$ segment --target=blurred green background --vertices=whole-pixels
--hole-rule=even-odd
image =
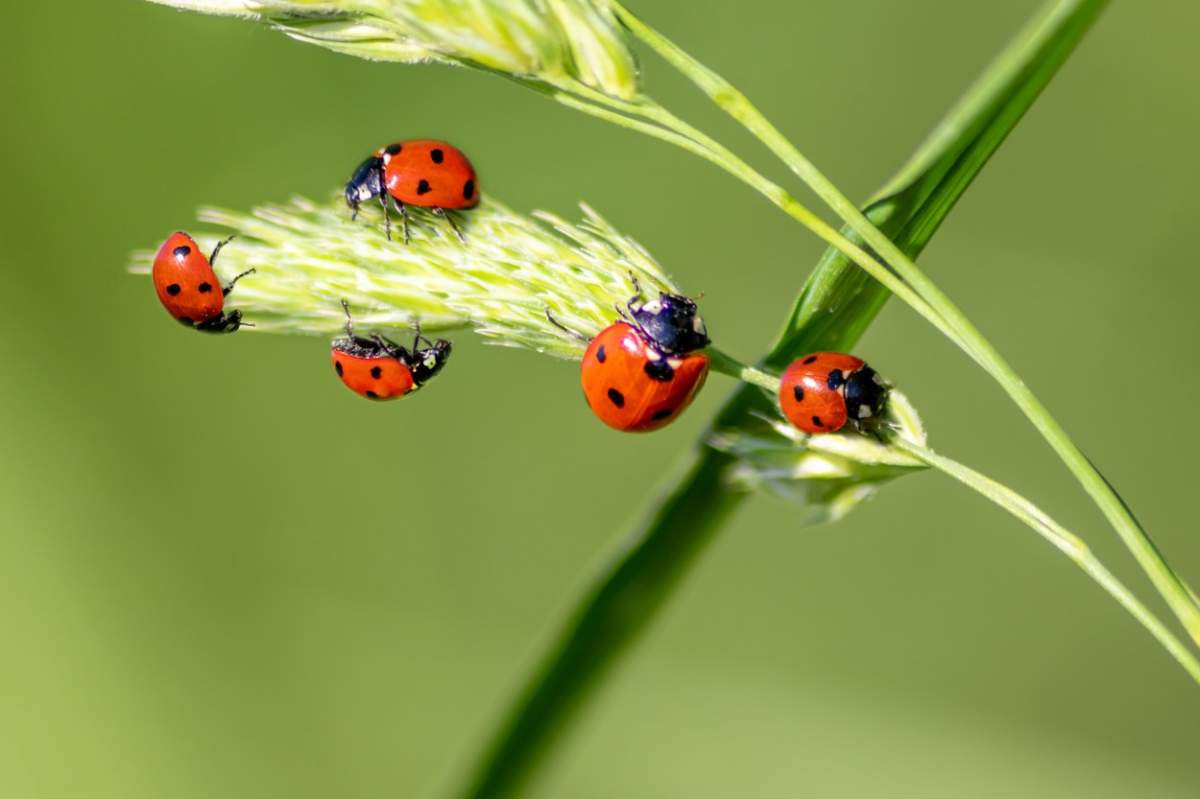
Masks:
[[[146,278],[124,274],[128,253],[193,222],[199,203],[234,206],[328,192],[372,147],[399,137],[446,136],[471,154],[490,193],[517,208],[569,212],[583,198],[645,244],[704,304],[707,322],[724,349],[751,359],[763,348],[821,247],[814,238],[722,173],[678,150],[572,112],[498,79],[448,68],[376,65],[301,45],[254,26],[131,2],[13,3],[0,33],[3,314],[0,469],[0,797],[404,797],[447,783],[471,754],[579,586],[693,440],[730,385],[719,376],[683,421],[652,437],[619,436],[593,421],[579,398],[574,366],[458,337],[453,363],[429,393],[398,405],[357,400],[330,376],[324,340],[246,335],[194,336],[166,318]],[[756,500],[718,537],[647,638],[608,683],[528,795],[540,797],[914,796],[1195,797],[1200,790],[1200,690],[1127,614],[1030,531],[937,474],[902,479],[839,525],[802,528],[793,507]],[[1112,7],[950,218],[922,261],[1007,355],[1127,497],[1169,556],[1196,582],[1200,566],[1194,507],[1198,316],[1194,242],[1199,5],[1166,1]],[[866,197],[901,161],[1038,4],[1034,2],[751,0],[742,3],[641,0],[634,7],[741,87],[852,197]],[[1145,597],[1152,594],[1094,510],[994,386],[904,306],[891,306],[860,348],[922,407],[936,446],[1017,485],[1086,537]],[[650,57],[645,62],[648,88],[781,175],[750,141]]]

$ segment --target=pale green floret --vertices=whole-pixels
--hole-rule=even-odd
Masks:
[[[632,99],[639,94],[639,70],[625,33],[606,0],[150,0],[157,3],[205,13],[247,17],[275,27],[293,38],[366,59],[405,62],[435,61],[489,70],[520,79],[545,83],[575,93],[581,85],[621,99]]]
[[[915,470],[927,468],[926,464],[900,449],[885,442],[892,434],[922,447],[926,444],[926,433],[914,408],[902,393],[891,388],[884,420],[890,435],[882,436],[884,442],[868,433],[858,433],[848,428],[836,434],[809,435],[800,431],[779,416],[764,419],[757,430],[742,429],[715,433],[710,439],[710,446],[737,457],[738,461],[729,472],[731,481],[748,490],[767,492],[803,506],[813,522],[839,519],[872,494],[884,483]]]
[[[398,331],[418,321],[430,334],[469,327],[498,344],[531,349],[564,358],[579,358],[590,337],[619,317],[616,307],[634,296],[633,275],[651,297],[659,291],[681,293],[640,245],[623,235],[585,204],[581,221],[574,224],[547,212],[523,216],[486,197],[474,210],[454,214],[466,242],[455,236],[446,220],[410,206],[412,241],[406,245],[396,227],[393,240],[386,239],[380,209],[366,205],[354,222],[340,194],[324,204],[298,197],[285,204],[261,206],[248,213],[215,208],[200,209],[200,220],[231,229],[238,236],[222,250],[214,268],[224,281],[250,268],[256,271],[242,279],[227,300],[257,331],[309,334],[338,334],[345,322],[340,300],[348,300],[360,328]],[[148,272],[153,252],[136,253],[133,271]],[[206,249],[225,236],[196,236]],[[547,310],[564,326],[580,335],[575,337],[550,321]]]

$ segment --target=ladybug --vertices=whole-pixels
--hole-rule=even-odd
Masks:
[[[359,165],[346,185],[345,198],[355,218],[361,204],[379,197],[385,218],[385,229],[390,240],[390,219],[388,213],[388,196],[393,200],[402,218],[406,243],[410,241],[407,205],[429,208],[436,214],[445,218],[461,241],[465,238],[446,210],[463,210],[475,207],[480,199],[475,170],[465,155],[457,148],[445,142],[428,138],[395,143],[378,150]]]
[[[242,324],[240,311],[224,312],[224,297],[231,292],[238,280],[256,270],[252,269],[238,275],[227,285],[222,287],[212,267],[220,251],[232,238],[219,242],[209,256],[205,257],[194,240],[187,233],[177,232],[169,237],[159,250],[153,263],[152,276],[158,298],[169,313],[178,321],[197,330],[216,333],[235,332]]]
[[[331,362],[337,375],[348,388],[364,398],[375,400],[397,399],[419,388],[442,369],[451,352],[451,343],[443,339],[432,342],[421,335],[418,327],[411,351],[377,334],[367,337],[354,335],[348,302],[343,301],[343,307],[347,315],[346,337],[333,341],[331,347]],[[423,341],[429,346],[420,347]]]
[[[783,413],[794,426],[810,434],[832,433],[842,429],[848,421],[859,429],[882,413],[887,398],[887,388],[877,373],[862,360],[852,355],[827,352],[809,354],[791,363],[781,377],[779,400]]]
[[[638,294],[627,303],[628,312],[618,309],[624,319],[611,325],[590,340],[581,364],[581,383],[586,401],[596,416],[611,428],[627,432],[649,432],[669,424],[685,410],[703,385],[707,375],[709,363],[707,356],[694,352],[707,346],[710,342],[694,301],[679,295],[661,293],[658,299],[642,303],[640,288]]]

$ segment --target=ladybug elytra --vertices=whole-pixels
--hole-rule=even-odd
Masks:
[[[393,201],[402,218],[406,244],[410,240],[407,205],[429,208],[436,214],[444,217],[461,240],[466,239],[446,211],[471,209],[477,205],[480,198],[475,170],[466,156],[454,146],[439,140],[419,139],[399,142],[380,149],[360,164],[344,188],[346,201],[356,217],[361,204],[378,197],[384,213],[386,234],[390,237],[389,198]]]
[[[231,292],[238,280],[256,270],[251,269],[238,275],[226,286],[221,285],[212,267],[220,251],[232,238],[219,242],[207,258],[191,236],[182,232],[175,232],[165,241],[153,260],[152,277],[158,297],[171,316],[185,325],[204,332],[225,333],[236,331],[242,324],[240,311],[224,312],[224,297]]]
[[[782,412],[794,426],[810,434],[832,433],[842,429],[848,422],[858,428],[881,415],[887,398],[887,388],[876,372],[862,360],[852,355],[819,351],[803,357],[790,364],[781,377],[779,401]]]
[[[581,383],[587,403],[597,417],[611,428],[627,432],[650,432],[669,424],[686,409],[705,382],[709,364],[707,356],[696,352],[710,343],[695,302],[684,296],[662,293],[658,299],[642,303],[640,292],[627,303],[628,313],[618,308],[625,318],[604,329],[590,341],[581,363]]]

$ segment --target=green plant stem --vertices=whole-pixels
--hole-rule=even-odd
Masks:
[[[613,7],[636,35],[693,82],[719,106],[765,144],[889,264],[923,301],[914,306],[908,292],[898,292],[891,281],[882,280],[875,269],[868,267],[858,253],[845,250],[839,240],[829,237],[824,229],[810,228],[825,240],[840,249],[932,322],[937,317],[936,326],[984,368],[1000,385],[1057,454],[1111,524],[1191,636],[1200,644],[1200,604],[1181,578],[1177,575],[1114,489],[1072,441],[1068,434],[1009,364],[951,300],[827,178],[736,88],[613,0]],[[1065,21],[1085,31],[1105,7],[1107,0],[1066,0],[1048,5],[1023,35],[1033,42],[1062,30]],[[809,224],[801,215],[783,208],[805,224]]]
[[[583,100],[579,95],[558,91],[550,91],[552,97],[564,105],[624,127],[636,130],[676,145],[705,159],[736,177],[761,194],[828,244],[838,249],[904,301],[956,344],[960,341],[952,329],[928,303],[871,254],[815,214],[779,185],[766,178],[726,148],[715,142],[655,103],[648,101],[637,103],[616,100],[598,93]],[[645,119],[631,118],[630,113],[641,114]],[[964,347],[968,355],[976,356],[971,349]]]
[[[711,369],[748,384],[756,386],[764,390],[773,397],[779,392],[780,378],[770,374],[756,367],[746,365],[740,362],[714,347],[710,347],[705,351],[709,359]]]
[[[1102,564],[1082,539],[1067,530],[1032,503],[1006,486],[958,462],[898,436],[890,436],[890,444],[969,487],[1010,513],[1033,529],[1081,568],[1156,638],[1196,682],[1200,684],[1200,663],[1189,648],[1173,633]]]

